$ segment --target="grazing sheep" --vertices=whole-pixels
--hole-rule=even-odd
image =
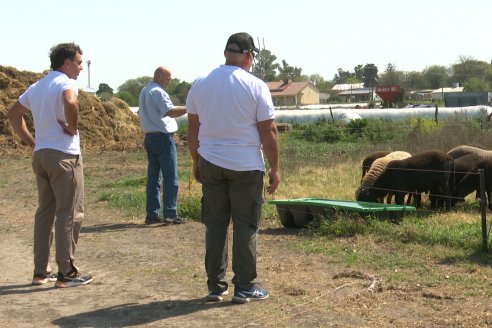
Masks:
[[[450,202],[451,192],[449,188],[449,176],[454,167],[453,159],[443,152],[436,150],[431,150],[416,154],[408,158],[400,160],[394,160],[389,163],[384,171],[374,183],[372,187],[362,189],[357,200],[362,201],[376,202],[383,195],[391,191],[395,196],[395,204],[404,205],[404,198],[407,193],[424,192],[432,190],[441,195],[449,197],[446,200],[446,210],[450,210],[451,204]]]
[[[489,210],[492,210],[492,198],[492,158],[487,158],[481,160],[476,163],[474,168],[469,171],[457,184],[454,191],[454,197],[460,201],[464,201],[464,198],[469,194],[475,191],[479,194],[480,188],[480,183],[478,171],[480,169],[484,169],[485,187],[485,192],[488,200],[488,204],[487,206]]]
[[[361,181],[367,173],[374,161],[380,158],[384,157],[390,153],[392,152],[388,151],[377,151],[365,157],[362,163],[362,172]]]
[[[456,186],[463,178],[468,172],[474,169],[478,168],[478,163],[482,161],[487,159],[492,160],[492,152],[486,151],[482,152],[472,153],[457,158],[454,162],[455,166],[454,172],[450,176],[449,186],[454,196],[456,187]],[[453,198],[452,202],[453,206],[458,200]],[[480,197],[478,189],[477,191],[476,198]]]
[[[454,148],[447,152],[447,153],[451,158],[456,159],[463,156],[470,154],[484,154],[482,155],[488,154],[492,154],[492,152],[487,150],[482,149],[474,146],[465,145],[461,145]]]
[[[455,165],[455,171],[450,177],[450,188],[454,189],[455,186],[469,171],[478,167],[477,165],[484,160],[492,160],[492,152],[488,153],[473,153],[459,157],[454,161]]]
[[[399,160],[407,158],[411,156],[411,154],[407,152],[400,151],[396,151],[390,153],[383,157],[374,160],[367,173],[363,176],[360,187],[356,190],[355,198],[357,199],[359,194],[362,189],[372,186],[377,179],[384,171],[389,162],[393,160]],[[385,195],[384,194],[383,199]]]

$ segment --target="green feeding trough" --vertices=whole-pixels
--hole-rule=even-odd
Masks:
[[[329,218],[336,213],[351,212],[378,217],[383,219],[398,220],[407,213],[416,211],[415,207],[411,206],[366,202],[312,198],[297,198],[299,199],[277,200],[268,201],[276,205],[280,221],[286,227],[305,227],[313,218],[322,217]]]

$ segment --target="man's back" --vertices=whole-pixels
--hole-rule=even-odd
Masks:
[[[56,71],[50,71],[47,75],[33,85],[19,98],[19,102],[24,106],[29,109],[32,113],[36,135],[36,150],[48,148],[57,150],[71,154],[80,154],[80,141],[78,132],[75,136],[67,135],[59,125],[58,120],[66,121],[64,110],[63,91],[71,89],[76,95],[78,91],[76,82],[63,73]]]
[[[239,67],[226,65],[222,65],[207,76],[196,80],[190,90],[187,102],[188,112],[192,114],[197,114],[200,118],[200,145],[199,152],[204,158],[213,163],[229,169],[241,171],[252,170],[263,170],[264,166],[261,151],[261,142],[256,122],[273,119],[274,110],[269,91],[264,82]]]

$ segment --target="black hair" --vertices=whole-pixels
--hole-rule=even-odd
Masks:
[[[65,59],[73,60],[77,53],[81,54],[83,53],[80,47],[76,44],[72,42],[73,43],[62,43],[54,46],[50,49],[50,53],[51,69],[55,70],[61,67],[64,63]]]

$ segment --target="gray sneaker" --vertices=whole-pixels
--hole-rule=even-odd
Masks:
[[[169,224],[182,224],[187,222],[187,219],[183,217],[177,216],[173,216],[175,217],[168,217],[164,218],[164,223]]]

